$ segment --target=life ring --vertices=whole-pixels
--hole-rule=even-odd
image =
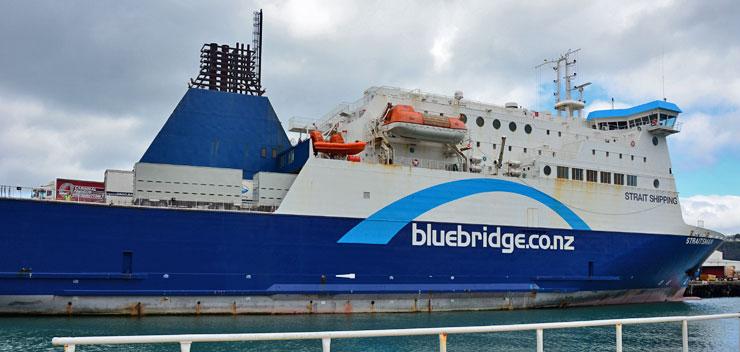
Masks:
[[[412,164],[414,167],[418,167],[419,165],[419,161],[418,159],[414,159],[412,160]]]
[[[635,147],[636,144],[634,140],[630,142],[630,146],[633,147]]]

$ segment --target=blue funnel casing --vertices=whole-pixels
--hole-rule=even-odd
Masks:
[[[230,93],[203,89],[189,88],[173,112],[141,158],[140,162],[194,166],[243,169],[243,178],[250,180],[257,171],[277,171],[278,167],[276,156],[291,147],[289,140],[267,97]]]

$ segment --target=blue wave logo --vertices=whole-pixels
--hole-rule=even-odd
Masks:
[[[387,244],[406,226],[412,221],[427,212],[444,204],[476,194],[497,192],[518,194],[535,200],[551,209],[561,217],[573,230],[590,230],[590,228],[579,216],[558,200],[532,187],[506,180],[478,178],[454,181],[433,186],[411,194],[381,209],[358,224],[336,242],[341,243],[364,244]]]

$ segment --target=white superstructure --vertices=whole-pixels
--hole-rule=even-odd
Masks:
[[[666,234],[709,235],[711,231],[685,225],[682,217],[665,137],[680,130],[676,120],[680,109],[672,103],[657,101],[629,109],[592,112],[587,119],[582,117],[584,84],[573,87],[571,81],[575,75],[570,67],[570,52],[552,61],[558,74],[556,115],[527,109],[514,102],[498,105],[465,100],[461,92],[448,96],[390,87],[370,87],[356,103],[340,105],[323,121],[292,130],[303,132],[316,128],[325,136],[340,134],[344,141],[363,141],[368,144],[352,163],[344,155],[314,151],[277,211],[281,213],[366,218],[394,201],[424,189],[447,182],[475,178],[503,179],[530,186],[559,200],[584,220],[594,230]],[[425,212],[419,220],[443,222],[454,221],[475,224],[490,223],[531,227],[568,228],[563,219],[551,209],[528,197],[506,192],[477,193]],[[455,144],[448,135],[429,133],[429,128],[438,128],[440,119],[455,119],[464,122],[464,138]],[[397,107],[416,113],[405,122],[393,116]],[[415,135],[389,127],[400,122],[418,128]],[[561,71],[565,71],[563,93],[560,88]],[[570,91],[578,91],[580,96],[574,101]],[[452,133],[459,133],[452,124],[447,129]],[[331,197],[331,202],[315,201]]]

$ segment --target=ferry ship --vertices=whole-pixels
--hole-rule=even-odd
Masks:
[[[261,88],[261,13],[255,14],[255,41],[248,47],[207,44],[201,50],[201,71],[133,170],[109,171],[100,186],[66,179],[34,190],[34,199],[0,198],[0,314],[197,314],[401,312],[555,307],[665,301],[680,295],[701,264],[724,239],[719,232],[684,224],[666,139],[679,131],[679,106],[661,99],[630,108],[593,111],[584,117],[583,85],[574,85],[572,50],[548,62],[557,74],[554,112],[533,111],[513,102],[497,105],[467,100],[460,91],[450,96],[386,87],[371,87],[355,103],[343,104],[318,121],[291,120],[287,129],[299,137],[293,144]]]

